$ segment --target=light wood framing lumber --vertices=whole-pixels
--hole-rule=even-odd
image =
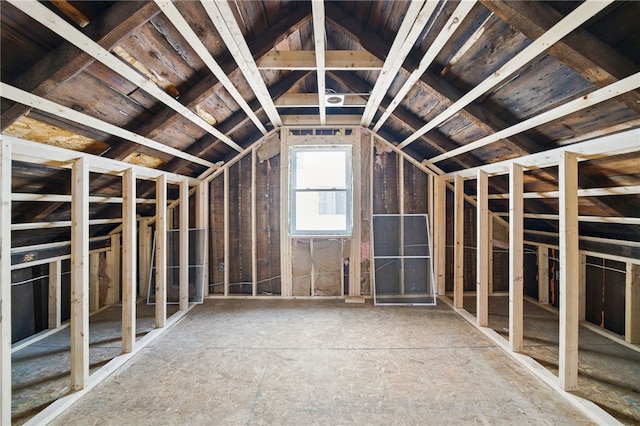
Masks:
[[[607,187],[601,188],[585,188],[579,189],[577,193],[578,197],[596,197],[614,195],[635,195],[640,194],[640,185],[630,186]],[[548,191],[544,192],[529,192],[523,194],[524,198],[559,198],[559,191]],[[508,199],[508,194],[491,194],[488,199]]]
[[[488,224],[489,220],[488,191],[488,176],[486,172],[479,169],[477,179],[477,237],[477,244],[476,255],[477,265],[476,314],[478,325],[485,327],[489,326],[488,319],[488,292],[489,270],[489,251],[493,249],[489,244],[489,228]]]
[[[281,275],[281,296],[287,297],[292,296],[293,287],[292,278],[292,263],[291,242],[289,236],[289,214],[290,210],[289,201],[289,149],[287,140],[289,131],[286,129],[280,133],[280,225]]]
[[[434,210],[435,214],[434,221],[435,249],[436,283],[438,295],[445,295],[446,271],[446,196],[447,189],[446,186],[446,180],[440,176],[435,176],[434,189]]]
[[[172,97],[153,82],[140,74],[60,17],[35,0],[7,0],[17,8],[91,56],[118,74],[156,98],[195,124],[236,150],[241,152],[242,148],[195,113]]]
[[[71,356],[71,389],[75,391],[83,389],[87,384],[89,376],[89,302],[88,298],[89,266],[89,205],[88,201],[89,189],[89,166],[87,158],[80,158],[74,162],[72,169],[72,223],[71,236],[72,240],[71,251],[71,293],[70,348]]]
[[[549,304],[549,265],[548,246],[537,245],[537,249],[538,271],[538,301],[540,304],[547,305]]]
[[[612,0],[601,1],[588,1],[583,3],[556,24],[500,68],[441,113],[413,134],[405,139],[398,147],[403,148],[424,134],[440,125],[476,99],[505,80],[520,68],[541,54],[549,47],[585,22],[610,4]]]
[[[112,305],[120,302],[120,285],[122,276],[121,271],[121,235],[119,232],[110,234],[110,249],[107,253],[107,261],[109,269],[110,279],[105,300],[105,304]]]
[[[179,309],[184,310],[188,309],[189,301],[189,186],[186,180],[179,184],[180,201],[179,208],[179,238],[180,242],[179,257]]]
[[[202,42],[200,38],[190,26],[171,0],[155,0],[155,2],[198,55],[242,109],[262,134],[266,134],[267,130],[223,70]]]
[[[460,177],[455,177],[454,182],[454,270],[453,294],[454,306],[457,308],[463,308],[464,276],[464,180]]]
[[[280,127],[282,122],[264,81],[261,76],[254,59],[234,15],[232,10],[227,2],[200,1],[202,5],[212,21],[226,45],[230,53],[238,63],[239,67],[270,120],[274,127]],[[243,149],[237,149],[240,153]]]
[[[276,106],[279,108],[319,107],[319,94],[311,93],[285,93],[274,101]],[[360,108],[365,106],[367,101],[362,96],[349,94],[340,94],[345,97],[341,108]]]
[[[464,19],[474,6],[476,2],[475,0],[467,0],[460,3],[436,38],[425,53],[418,66],[410,75],[386,109],[375,125],[373,130],[377,132],[409,92],[424,73]]]
[[[382,61],[367,51],[361,50],[325,50],[325,70],[346,70],[353,71],[380,70],[383,65]],[[285,51],[272,51],[268,52],[256,61],[258,69],[265,70],[273,69],[278,70],[317,70],[316,51]],[[324,39],[324,28],[321,28],[322,32]]]
[[[320,124],[325,126],[326,122],[326,117],[325,94],[326,90],[325,59],[325,23],[324,0],[312,0],[313,27],[315,51],[316,67],[318,95],[318,101]]]
[[[492,143],[500,141],[506,138],[576,112],[634,90],[640,87],[640,72],[604,87],[565,103],[557,107],[525,120],[490,135],[484,137],[476,141],[470,142],[458,148],[446,152],[428,160],[429,162],[434,163],[480,148]]]
[[[22,193],[11,193],[12,201],[21,201],[52,202],[71,202],[71,195],[59,194]],[[107,203],[122,204],[122,197],[117,197],[89,196],[89,203]],[[137,204],[155,204],[155,199],[137,198],[136,201]]]
[[[626,299],[625,308],[625,341],[631,344],[640,344],[640,265],[628,262],[626,265],[625,292]]]
[[[559,201],[560,219],[559,229],[560,241],[560,298],[559,313],[560,317],[559,348],[559,384],[564,391],[577,389],[578,367],[579,296],[579,248],[577,180],[578,174],[578,162],[575,154],[566,151],[561,154],[559,165],[559,181],[560,197]]]
[[[586,321],[586,304],[587,270],[587,256],[583,253],[579,253],[579,260],[580,258],[579,267],[578,300],[579,318],[578,316],[579,321]]]
[[[509,178],[510,193],[509,204],[509,348],[515,352],[521,352],[523,348],[523,306],[524,294],[523,255],[524,249],[523,218],[524,204],[522,196],[523,188],[523,167],[516,163],[512,163]]]
[[[361,263],[362,241],[362,208],[362,191],[368,191],[368,188],[363,188],[362,184],[362,151],[363,135],[362,131],[359,127],[356,132],[353,146],[352,157],[353,174],[352,179],[353,191],[352,195],[353,199],[353,207],[352,212],[353,218],[349,265],[349,296],[356,297],[361,295]]]
[[[370,125],[379,106],[397,74],[401,68],[403,63],[437,6],[437,2],[430,1],[425,3],[424,1],[412,0],[406,13],[382,68],[380,75],[376,82],[367,102],[360,124],[366,128]]]
[[[257,248],[258,241],[257,230],[257,196],[256,192],[257,170],[257,153],[256,149],[252,149],[251,152],[251,266],[252,288],[252,296],[256,296],[257,294],[258,259]]]
[[[61,262],[60,260],[55,260],[50,262],[49,261],[48,269],[49,278],[48,282],[49,286],[48,305],[48,329],[55,329],[61,326]]]
[[[223,174],[223,198],[224,220],[223,236],[224,242],[224,269],[223,273],[224,279],[224,296],[228,296],[229,292],[230,276],[229,272],[230,250],[230,200],[229,167],[225,167]]]
[[[203,255],[203,279],[205,284],[204,289],[204,296],[208,296],[209,292],[209,287],[208,283],[209,275],[209,259],[208,255],[209,247],[208,241],[209,219],[209,186],[208,182],[202,182],[197,185],[195,194],[196,198],[196,208],[195,225],[197,229],[203,229],[205,241]]]
[[[99,301],[100,300],[99,293],[99,274],[100,258],[100,254],[94,252],[89,254],[89,279],[88,283],[89,299],[89,312],[93,312],[97,310],[100,304]]]
[[[11,375],[11,258],[11,194],[12,172],[11,154],[12,146],[7,140],[0,140],[0,284],[1,288],[0,299],[0,423],[10,425],[11,421],[12,380]]]
[[[138,241],[139,245],[139,287],[141,296],[147,297],[149,288],[150,280],[151,265],[152,239],[153,237],[150,224],[151,220],[150,218],[143,218],[139,224],[139,237]]]
[[[168,227],[167,208],[167,180],[164,175],[159,177],[156,182],[156,232],[155,255],[155,324],[156,328],[162,328],[166,326],[167,274],[167,231]]]
[[[124,172],[122,179],[122,190],[123,200],[122,211],[123,219],[122,242],[122,349],[123,353],[129,353],[134,350],[136,335],[136,310],[137,288],[137,243],[136,239],[137,233],[136,208],[136,177],[134,169],[130,169]]]

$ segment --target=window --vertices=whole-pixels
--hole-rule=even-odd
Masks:
[[[350,235],[352,227],[352,184],[351,161],[351,146],[291,146],[290,151],[290,204],[291,210],[290,233],[294,235]]]

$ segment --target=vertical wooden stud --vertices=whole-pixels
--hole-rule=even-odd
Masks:
[[[477,177],[477,274],[477,299],[476,306],[477,324],[484,327],[488,327],[488,270],[489,253],[490,248],[489,243],[488,224],[489,220],[488,199],[488,174],[482,170],[478,170]]]
[[[89,377],[89,311],[88,288],[87,284],[89,280],[89,165],[86,156],[75,161],[72,167],[72,194],[71,213],[72,217],[71,236],[72,243],[71,248],[71,316],[70,327],[71,359],[71,389],[75,391],[83,389],[86,385]]]
[[[524,238],[523,228],[524,220],[523,177],[523,169],[521,165],[513,163],[510,165],[509,182],[510,191],[509,196],[509,346],[512,351],[519,352],[523,350],[523,285],[524,281],[523,272],[523,254],[524,248],[523,244]]]
[[[488,273],[488,293],[493,295],[494,289],[494,278],[493,274],[494,262],[494,253],[493,249],[494,241],[494,219],[490,215],[488,223]]]
[[[560,297],[559,370],[559,380],[562,390],[573,390],[577,389],[578,365],[579,298],[579,245],[578,222],[578,169],[577,158],[574,153],[564,152],[560,156],[559,171],[559,188],[560,196],[559,200],[560,274]]]
[[[280,231],[281,265],[281,296],[292,296],[292,272],[291,243],[289,235],[289,217],[290,213],[289,200],[289,151],[287,139],[287,129],[280,131],[281,138],[280,159]]]
[[[538,267],[538,299],[540,304],[549,304],[549,265],[548,248],[545,246],[541,245],[537,247]]]
[[[454,295],[453,299],[455,308],[463,308],[464,262],[464,179],[457,174],[454,179]]]
[[[439,176],[435,178],[434,197],[434,224],[435,246],[434,255],[435,253],[435,262],[437,294],[445,296],[446,290],[445,283],[446,275],[446,190],[446,181],[443,177]]]
[[[147,297],[149,288],[149,276],[151,268],[151,248],[152,244],[151,240],[152,236],[148,218],[143,218],[139,223],[139,284],[140,294],[145,297]]]
[[[52,330],[61,326],[61,260],[56,260],[49,263],[49,286],[48,309],[48,328]]]
[[[224,238],[224,269],[223,273],[224,279],[224,296],[228,296],[229,292],[230,276],[229,272],[230,250],[230,226],[229,219],[230,221],[229,208],[230,197],[229,182],[229,167],[225,167],[223,174],[223,197],[224,219],[224,227],[223,231],[224,235],[223,240]]]
[[[120,241],[121,235],[118,233],[111,235],[110,249],[107,253],[107,260],[110,270],[110,278],[105,303],[107,305],[112,305],[120,302],[120,290],[121,268],[121,245]]]
[[[205,181],[198,184],[196,191],[196,227],[203,230],[205,240],[203,254],[202,252],[203,266],[204,296],[209,296],[209,259],[208,254],[209,244],[207,240],[209,224],[209,183]]]
[[[180,242],[179,259],[179,309],[184,310],[188,309],[189,299],[189,187],[187,179],[180,182],[179,187],[179,238]]]
[[[400,275],[399,279],[400,287],[399,291],[402,296],[405,292],[405,261],[404,257],[405,249],[404,219],[405,207],[405,198],[404,194],[405,190],[404,167],[405,162],[403,156],[397,154],[398,160],[398,200],[400,219],[400,226],[399,230],[400,236],[399,240],[400,242],[399,252],[400,260]]]
[[[11,171],[11,144],[4,139],[0,139],[0,283],[1,287],[0,300],[0,389],[0,424],[11,425],[11,401],[12,397],[11,380],[11,274],[11,183],[12,176]]]
[[[167,184],[165,175],[160,175],[156,181],[156,232],[155,255],[155,286],[156,284],[155,295],[156,306],[155,313],[155,324],[158,329],[166,326],[167,275]]]
[[[640,265],[631,263],[627,263],[626,268],[626,280],[625,295],[626,299],[625,308],[625,339],[628,343],[635,344],[640,344]]]
[[[427,183],[428,187],[427,189],[428,211],[428,223],[430,236],[430,240],[434,246],[435,245],[434,224],[434,196],[435,174],[427,174]],[[433,253],[434,248],[432,245],[431,249],[431,253]],[[433,254],[432,256],[432,262],[433,260]]]
[[[99,266],[100,253],[91,253],[89,256],[89,280],[88,284],[89,288],[89,311],[92,312],[99,308]]]
[[[586,320],[586,272],[587,262],[586,255],[580,253],[579,257],[580,261],[579,266],[579,292],[578,303],[579,317],[579,321],[582,321]]]
[[[257,153],[254,148],[251,152],[251,261],[252,293],[253,297],[257,295],[258,262],[257,256],[257,210],[256,212],[257,204],[256,184],[257,170]]]
[[[136,208],[136,175],[134,169],[126,169],[123,175],[122,188],[123,197],[122,212],[123,220],[122,237],[123,239],[122,262],[122,349],[123,353],[128,353],[133,351],[135,345],[136,331],[136,319],[137,277],[137,255],[136,250],[137,244],[136,237],[137,233]]]
[[[362,214],[362,183],[361,145],[362,141],[360,128],[356,133],[352,150],[352,164],[353,168],[352,179],[352,186],[353,190],[352,195],[353,199],[352,220],[352,233],[350,249],[349,272],[349,296],[360,296],[361,292],[360,284],[361,280],[361,258],[362,236],[361,220]]]

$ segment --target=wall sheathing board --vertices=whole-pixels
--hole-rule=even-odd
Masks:
[[[292,251],[292,276],[293,296],[311,296],[312,261],[311,256],[311,239],[291,239]]]
[[[229,282],[229,294],[252,294],[251,260],[252,256],[251,247],[251,175],[252,171],[251,156],[247,155],[229,168],[229,231]]]
[[[342,280],[343,244],[343,240],[339,239],[314,239],[311,254],[311,260],[313,264],[314,288],[314,296],[342,296]]]
[[[210,223],[209,234],[210,232],[209,245],[209,294],[224,294],[224,242],[223,233],[225,216],[224,213],[224,206],[222,201],[224,197],[224,179],[222,174],[221,174],[210,182],[210,195],[209,199]]]
[[[278,138],[273,138],[277,143],[268,142],[257,148],[258,159],[256,167],[256,188],[257,240],[257,295],[275,295],[280,294],[281,281],[280,276],[280,210],[279,206],[280,190],[280,169],[279,142]]]

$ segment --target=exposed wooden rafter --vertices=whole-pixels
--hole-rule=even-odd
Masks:
[[[325,37],[325,21],[324,0],[312,0],[313,27],[315,50],[316,67],[318,94],[318,106],[321,126],[326,124],[326,117],[325,94],[326,90],[325,77],[325,52],[326,48]]]

